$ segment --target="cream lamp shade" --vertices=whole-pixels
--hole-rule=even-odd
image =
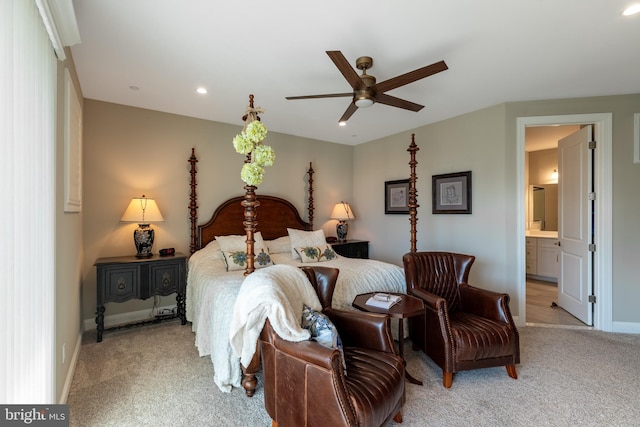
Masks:
[[[332,219],[338,220],[339,222],[336,226],[337,237],[339,241],[346,241],[348,230],[348,225],[345,221],[355,219],[355,218],[349,204],[345,202],[341,202],[336,204],[334,208],[330,217]]]
[[[154,199],[150,198],[146,198],[144,195],[139,198],[133,198],[124,213],[120,221],[123,222],[135,222],[141,224],[152,222],[162,222],[164,220]]]
[[[133,222],[138,223],[139,227],[134,232],[134,243],[137,250],[136,258],[145,258],[153,256],[151,251],[154,240],[154,230],[149,227],[149,222],[160,222],[164,220],[154,199],[143,196],[140,198],[133,198],[121,218],[120,222]]]

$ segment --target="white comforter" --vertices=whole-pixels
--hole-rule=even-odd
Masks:
[[[241,387],[242,376],[239,357],[233,353],[229,339],[233,308],[241,285],[244,279],[243,271],[227,272],[224,262],[217,248],[208,246],[193,254],[189,261],[186,308],[187,319],[192,322],[192,329],[196,334],[195,343],[201,357],[210,355],[214,368],[214,382],[223,392],[230,392],[233,387]],[[357,294],[377,291],[388,292],[406,292],[406,287],[403,269],[396,265],[373,260],[356,259],[341,257],[335,260],[320,263],[304,264],[292,258],[290,253],[271,254],[274,264],[302,265],[334,267],[340,270],[332,302],[334,308],[348,310],[356,310],[350,305]]]

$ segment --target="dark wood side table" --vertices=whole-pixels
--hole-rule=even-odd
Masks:
[[[369,259],[369,242],[360,240],[347,240],[343,242],[339,242],[331,243],[332,247],[336,253],[345,257],[356,258]]]
[[[176,316],[164,316],[160,318],[111,328],[115,329],[151,323],[156,323],[161,320],[179,317],[182,325],[186,325],[186,311],[185,302],[187,255],[180,253],[171,256],[161,257],[157,255],[147,258],[138,258],[134,256],[127,256],[103,258],[97,259],[94,264],[97,268],[97,308],[95,321],[97,326],[97,342],[101,342],[104,330],[104,304],[108,302],[124,302],[131,299],[140,299],[144,300],[152,296],[159,295],[165,296],[176,292],[177,310]]]
[[[402,300],[388,309],[372,306],[366,304],[367,300],[377,292],[371,293],[361,294],[357,295],[352,304],[354,307],[363,311],[384,314],[398,319],[399,326],[398,330],[399,354],[404,361],[404,331],[403,320],[410,317],[422,315],[426,312],[423,301],[416,297],[399,293],[389,293],[392,295],[398,295],[402,297]],[[423,385],[423,383],[410,375],[405,368],[405,376],[408,381],[414,384]]]

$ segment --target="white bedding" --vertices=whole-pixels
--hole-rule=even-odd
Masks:
[[[187,320],[192,321],[192,329],[195,333],[195,343],[201,357],[210,355],[214,368],[214,382],[223,392],[230,392],[233,387],[241,387],[242,374],[239,359],[232,350],[229,337],[233,309],[241,284],[244,279],[243,271],[227,272],[222,256],[216,244],[211,244],[190,256],[187,286],[186,309]],[[390,292],[406,292],[404,272],[399,266],[374,260],[356,259],[341,257],[331,261],[305,264],[293,259],[289,252],[271,253],[274,264],[279,264],[335,267],[340,270],[332,303],[333,308],[348,310],[356,310],[350,305],[357,294],[377,291]]]

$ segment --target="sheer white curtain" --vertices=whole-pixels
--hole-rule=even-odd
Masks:
[[[0,298],[2,305],[0,314],[0,403],[38,404],[55,403],[54,379],[54,295],[55,277],[54,228],[56,80],[56,57],[46,29],[35,2],[31,0],[1,0],[0,5],[0,120],[0,219]]]

